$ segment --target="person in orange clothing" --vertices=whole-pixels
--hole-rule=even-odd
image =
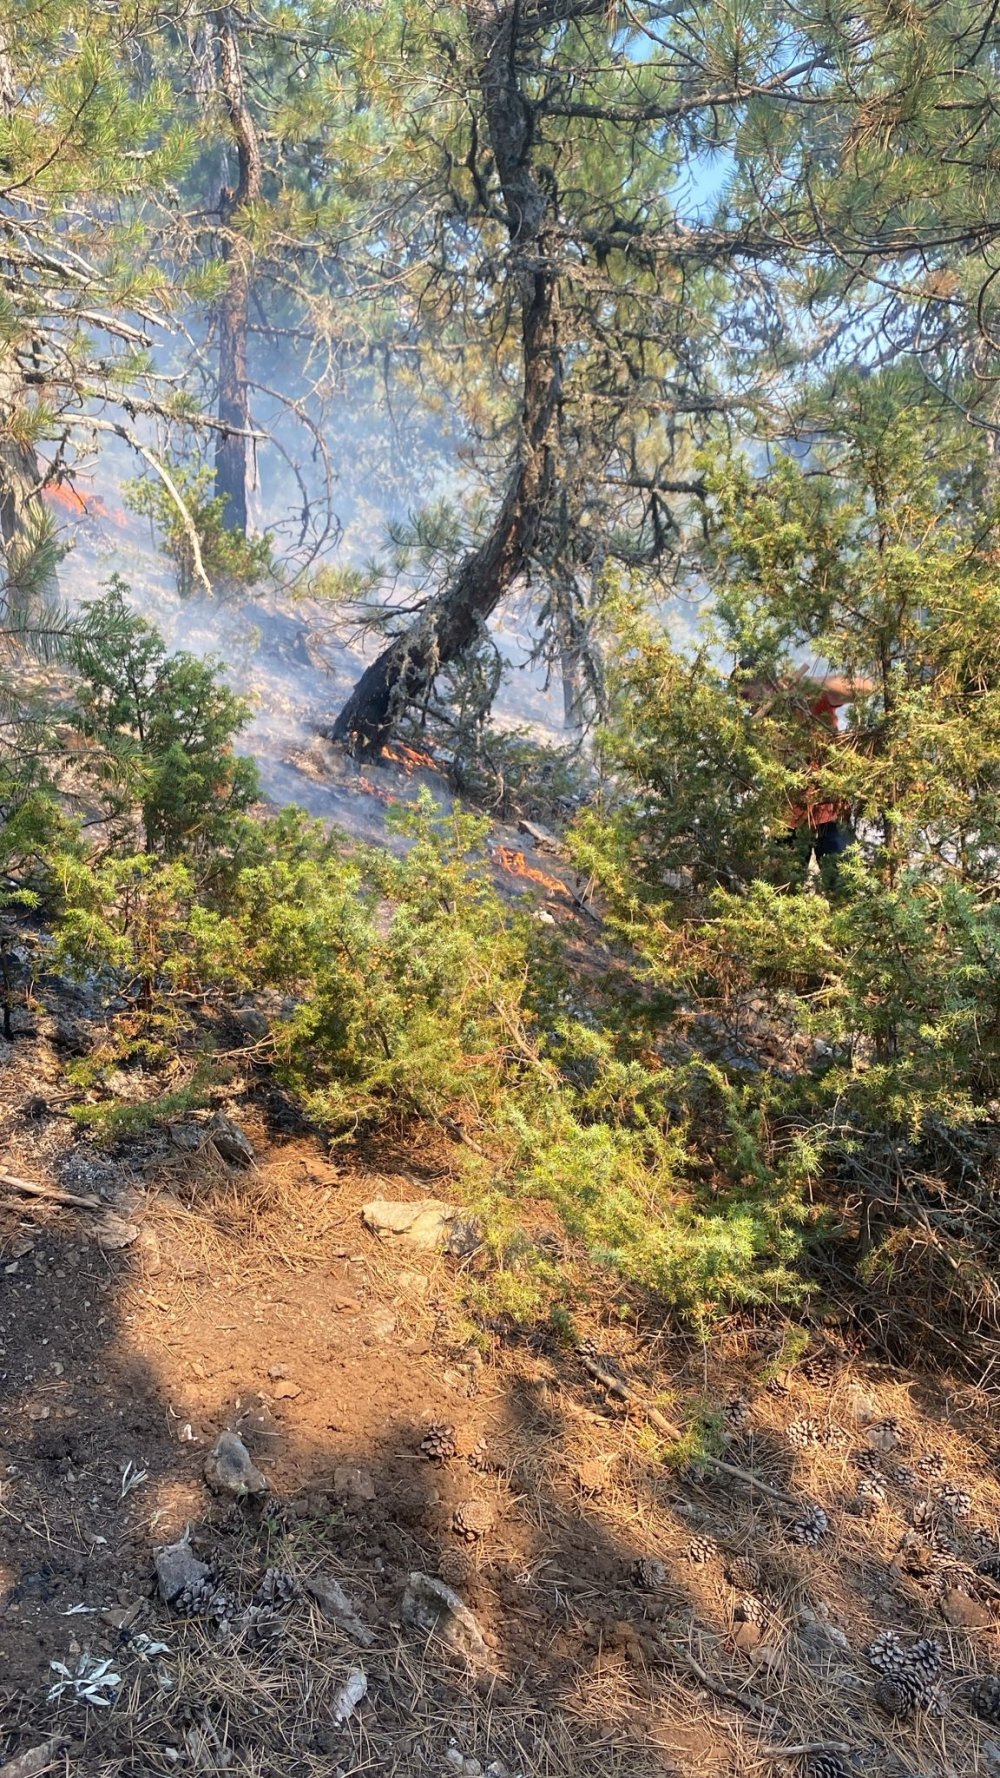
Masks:
[[[875,690],[875,683],[860,676],[852,678],[830,672],[816,679],[803,671],[785,682],[772,678],[742,678],[743,673],[753,668],[753,661],[740,661],[740,690],[757,716],[766,715],[779,699],[793,709],[805,727],[818,726],[834,737],[840,733],[838,710],[854,700]],[[789,806],[787,844],[797,844],[804,833],[808,841],[807,857],[815,856],[817,862],[842,855],[852,843],[853,835],[848,819],[850,806],[844,799],[823,800],[807,790],[804,799]]]

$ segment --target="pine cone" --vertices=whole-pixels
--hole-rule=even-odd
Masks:
[[[422,1456],[427,1460],[441,1465],[456,1456],[457,1448],[454,1436],[455,1430],[454,1426],[449,1424],[434,1422],[428,1428],[420,1442],[419,1449]]]
[[[848,1768],[837,1754],[822,1753],[806,1757],[800,1768],[802,1778],[851,1778]]]
[[[969,1700],[972,1710],[980,1719],[995,1725],[1000,1725],[1000,1677],[989,1675],[977,1679],[969,1690]]]
[[[476,1576],[474,1562],[464,1548],[451,1548],[443,1551],[438,1563],[438,1572],[442,1580],[461,1594],[465,1593]]]
[[[822,1443],[822,1430],[819,1423],[815,1418],[807,1416],[795,1419],[787,1426],[786,1433],[789,1442],[795,1449],[805,1449]]]
[[[850,1459],[853,1466],[864,1474],[877,1476],[883,1473],[881,1454],[870,1447],[860,1447],[852,1451]]]
[[[477,1542],[486,1536],[493,1528],[495,1521],[495,1512],[491,1503],[482,1499],[471,1499],[456,1505],[451,1522],[454,1533],[469,1543]]]
[[[910,1515],[910,1521],[914,1529],[922,1535],[929,1536],[938,1528],[938,1515],[933,1503],[926,1499],[919,1499],[913,1503]]]
[[[814,1548],[830,1530],[829,1518],[824,1509],[817,1505],[808,1505],[798,1518],[792,1521],[787,1528],[787,1535],[791,1542]]]
[[[808,1382],[818,1387],[829,1387],[833,1382],[836,1372],[836,1364],[833,1354],[828,1351],[821,1351],[806,1357],[800,1368],[800,1374]]]
[[[237,1632],[249,1637],[255,1642],[270,1645],[282,1640],[285,1635],[286,1627],[274,1607],[267,1603],[252,1603],[235,1616],[232,1626]]]
[[[766,1627],[769,1620],[767,1609],[761,1599],[751,1593],[741,1597],[734,1606],[734,1619],[738,1622],[746,1622],[762,1630]]]
[[[790,1393],[789,1386],[782,1377],[777,1375],[769,1379],[765,1389],[769,1395],[780,1399],[787,1398]]]
[[[978,1574],[1000,1583],[1000,1552],[985,1558],[978,1563],[976,1569]]]
[[[923,1579],[934,1572],[935,1564],[933,1553],[926,1544],[912,1534],[907,1534],[901,1542],[899,1548],[900,1565],[905,1573],[916,1579]]]
[[[930,1546],[936,1558],[942,1558],[947,1561],[953,1559],[956,1553],[955,1546],[944,1528],[937,1525],[932,1531],[929,1538]]]
[[[487,1474],[493,1471],[494,1466],[489,1457],[487,1445],[485,1438],[479,1438],[467,1456],[467,1463],[476,1473]]]
[[[917,1709],[927,1709],[938,1715],[944,1715],[944,1707],[937,1689],[942,1673],[943,1657],[940,1645],[932,1639],[920,1638],[907,1649],[894,1631],[884,1631],[864,1650],[869,1663],[880,1673],[889,1690],[884,1697],[880,1695],[880,1687],[876,1687],[876,1700],[895,1715],[906,1715]]]
[[[887,1714],[896,1717],[904,1717],[912,1713],[915,1706],[911,1688],[893,1680],[883,1678],[877,1681],[873,1689],[873,1697],[877,1706]]]
[[[895,1680],[907,1672],[909,1667],[907,1651],[896,1632],[891,1630],[886,1630],[878,1635],[864,1650],[865,1656],[873,1668],[883,1676]]]
[[[908,1652],[909,1668],[925,1685],[935,1684],[940,1680],[943,1669],[943,1650],[936,1640],[929,1638],[921,1638],[912,1644]]]
[[[723,1406],[723,1417],[728,1430],[733,1433],[737,1433],[745,1429],[752,1417],[752,1406],[746,1397],[739,1395],[732,1398]]]
[[[933,1481],[943,1480],[945,1473],[945,1464],[942,1455],[938,1452],[929,1452],[920,1457],[917,1464],[917,1468],[920,1474]]]
[[[931,1598],[939,1605],[943,1606],[948,1593],[961,1593],[968,1599],[978,1598],[977,1577],[968,1567],[959,1560],[951,1559],[939,1559],[930,1589]]]
[[[170,1609],[180,1616],[189,1618],[202,1617],[212,1617],[216,1615],[215,1602],[221,1593],[213,1576],[184,1587],[170,1602]]]
[[[836,1451],[844,1451],[848,1446],[850,1441],[845,1429],[834,1423],[830,1423],[823,1431],[823,1444],[828,1449]]]
[[[950,1483],[945,1483],[936,1490],[936,1500],[939,1506],[956,1518],[967,1518],[971,1512],[971,1496],[968,1491]]]
[[[895,1464],[886,1470],[887,1477],[894,1483],[901,1486],[913,1487],[917,1484],[918,1478],[916,1470],[912,1466],[905,1464]]]
[[[761,1584],[761,1571],[758,1563],[753,1556],[745,1554],[734,1554],[727,1559],[723,1570],[726,1581],[739,1591],[754,1594]]]
[[[667,1580],[667,1570],[660,1560],[650,1557],[642,1557],[634,1560],[630,1566],[629,1575],[632,1584],[643,1591],[654,1591],[663,1587]]]
[[[720,1552],[714,1539],[710,1536],[703,1534],[699,1534],[691,1539],[687,1549],[687,1560],[696,1565],[704,1565],[716,1559]]]
[[[876,1476],[862,1476],[859,1479],[856,1490],[856,1505],[862,1516],[869,1519],[875,1516],[886,1501],[886,1490],[882,1483]]]
[[[296,1602],[302,1595],[302,1587],[295,1577],[285,1571],[269,1566],[253,1596],[253,1604],[260,1606],[284,1606]]]
[[[212,1596],[205,1614],[219,1627],[227,1625],[236,1614],[236,1604],[231,1595],[222,1588],[217,1588]]]

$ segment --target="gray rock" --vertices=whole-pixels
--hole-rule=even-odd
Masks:
[[[367,1679],[362,1669],[356,1668],[351,1670],[346,1679],[337,1689],[331,1703],[331,1710],[333,1722],[340,1727],[347,1720],[367,1694]]]
[[[223,1159],[232,1165],[244,1167],[251,1165],[255,1158],[255,1149],[243,1130],[234,1122],[220,1113],[215,1113],[205,1127],[205,1133]]]
[[[374,1636],[359,1618],[349,1597],[336,1579],[329,1576],[319,1575],[305,1581],[305,1591],[316,1603],[323,1617],[329,1622],[337,1624],[361,1646],[368,1647],[374,1643]]]
[[[91,1236],[101,1248],[107,1251],[121,1250],[132,1245],[138,1240],[141,1231],[138,1225],[108,1211],[90,1229]]]
[[[71,1055],[84,1056],[90,1053],[94,1046],[94,1032],[89,1024],[69,1014],[62,1014],[55,1021],[52,1034],[52,1039],[55,1047]]]
[[[806,1660],[813,1664],[842,1659],[850,1654],[847,1636],[837,1627],[820,1619],[803,1615],[799,1617],[798,1642]]]
[[[39,1778],[53,1769],[56,1763],[57,1756],[66,1745],[67,1737],[63,1735],[56,1735],[45,1742],[18,1754],[6,1761],[3,1767],[4,1778]]]
[[[366,1227],[380,1237],[400,1239],[415,1247],[429,1250],[447,1245],[451,1225],[456,1216],[455,1208],[442,1201],[430,1198],[411,1202],[376,1199],[365,1205],[361,1213]]]
[[[401,1606],[401,1619],[404,1625],[427,1635],[435,1635],[450,1649],[475,1665],[488,1661],[488,1649],[477,1619],[458,1594],[438,1578],[415,1571],[409,1575]]]
[[[267,1492],[267,1481],[254,1464],[246,1446],[238,1434],[225,1430],[220,1435],[206,1460],[204,1472],[206,1483],[215,1492],[227,1494],[238,1500],[250,1497],[259,1497]]]
[[[200,1592],[214,1585],[213,1571],[208,1565],[195,1556],[190,1544],[189,1533],[175,1543],[154,1551],[154,1562],[159,1592],[165,1604],[172,1606],[184,1595],[196,1596]]]
[[[198,1153],[206,1141],[205,1129],[196,1122],[181,1122],[170,1125],[168,1133],[171,1144],[182,1153]]]
[[[260,1041],[266,1038],[269,1032],[268,1020],[257,1008],[249,1006],[235,1009],[231,1015],[234,1024],[244,1037],[251,1041]]]

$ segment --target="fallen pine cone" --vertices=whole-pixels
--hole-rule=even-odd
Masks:
[[[664,1564],[658,1559],[650,1557],[641,1557],[632,1562],[629,1571],[630,1579],[635,1586],[645,1591],[655,1591],[664,1586],[667,1579],[667,1571]]]
[[[269,1566],[253,1596],[253,1604],[271,1606],[292,1604],[302,1596],[302,1587],[295,1577],[285,1571]]]
[[[428,1428],[420,1442],[419,1449],[422,1456],[429,1461],[441,1464],[455,1457],[457,1453],[457,1447],[454,1436],[455,1430],[454,1426],[449,1424],[434,1422]]]
[[[787,1534],[791,1542],[810,1547],[816,1546],[829,1531],[830,1525],[828,1516],[823,1508],[817,1505],[808,1505],[800,1516],[788,1525]]]
[[[719,1554],[719,1549],[715,1541],[710,1535],[698,1534],[691,1539],[687,1549],[687,1558],[692,1564],[700,1566],[713,1561]]]
[[[969,1701],[974,1712],[981,1720],[994,1724],[1000,1724],[1000,1677],[989,1675],[977,1679],[969,1690]]]
[[[490,1502],[480,1499],[472,1499],[458,1504],[453,1511],[452,1528],[454,1533],[469,1543],[481,1540],[492,1530],[495,1523],[495,1510]]]

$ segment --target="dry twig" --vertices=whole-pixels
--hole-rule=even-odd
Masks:
[[[0,1173],[0,1185],[6,1186],[23,1194],[71,1207],[100,1210],[104,1207],[100,1199],[90,1195],[75,1194],[52,1185],[33,1182],[5,1173]]]

